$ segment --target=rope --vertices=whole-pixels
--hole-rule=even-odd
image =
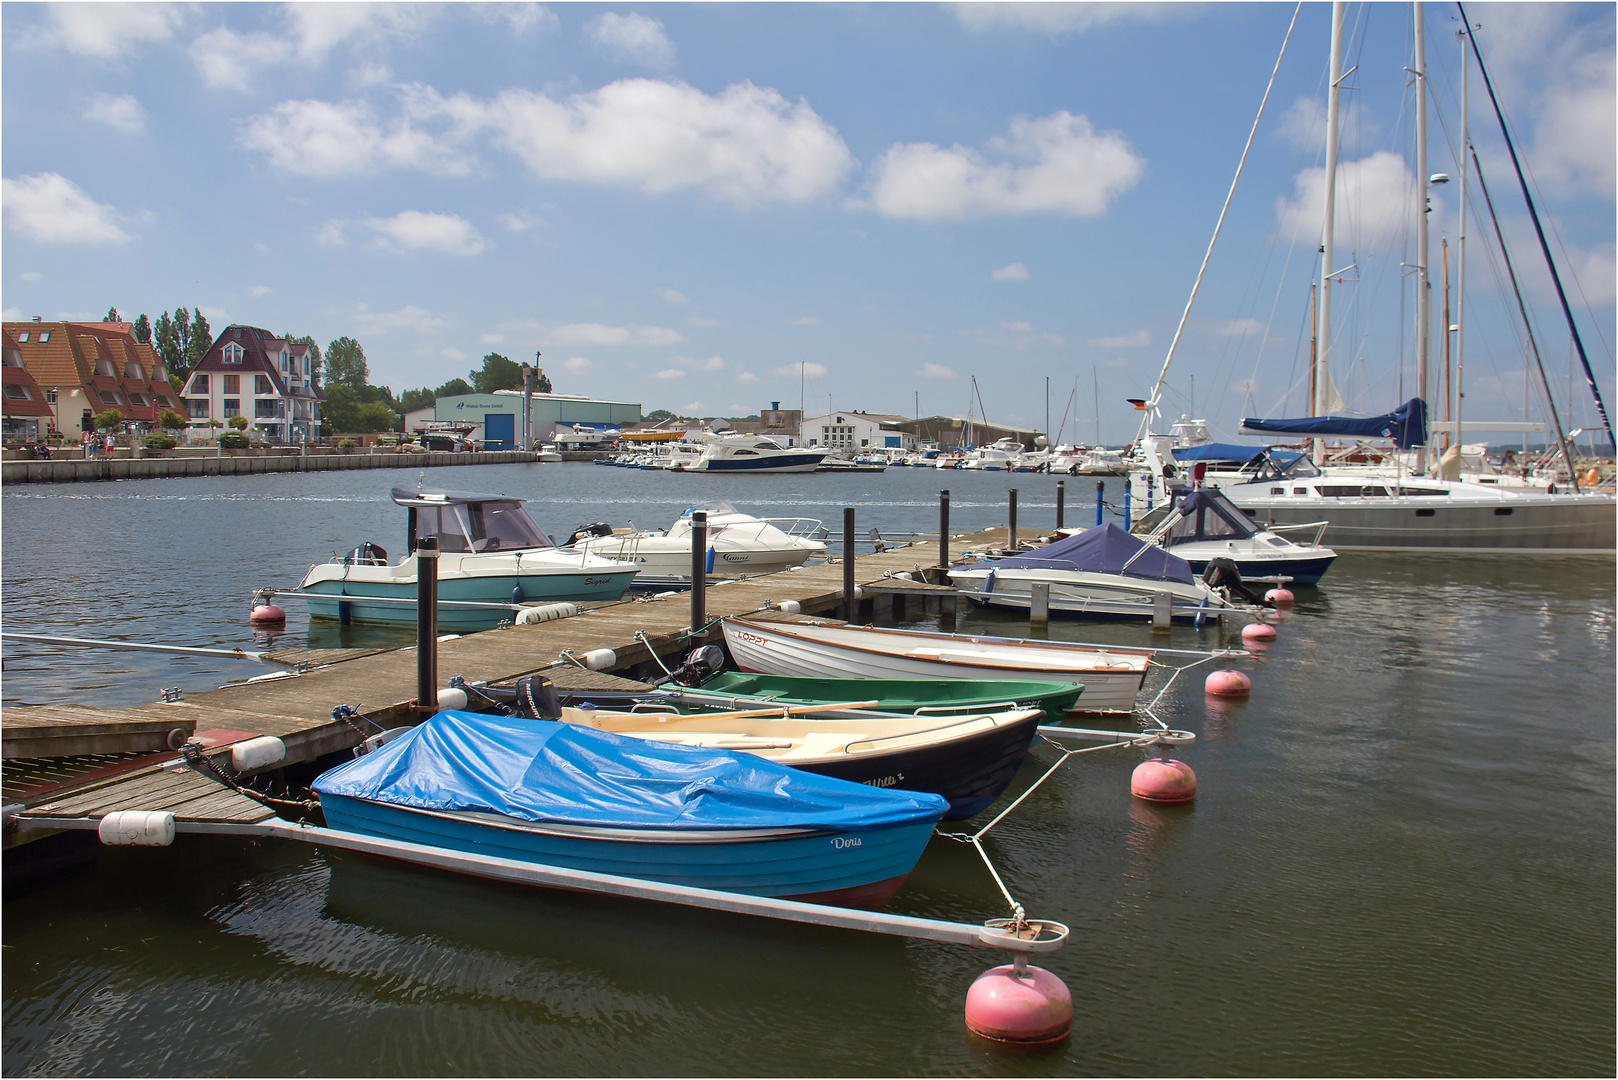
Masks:
[[[317,808],[317,804],[312,800],[291,800],[274,798],[245,787],[224,771],[205,754],[200,743],[189,741],[181,747],[180,753],[183,759],[193,770],[210,776],[239,794],[272,808],[285,807],[301,811],[300,819]]]
[[[674,673],[667,668],[656,651],[651,644],[644,631],[636,630],[635,637],[647,650],[653,660],[666,676],[672,677]]]

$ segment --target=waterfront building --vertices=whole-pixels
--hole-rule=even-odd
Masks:
[[[835,456],[850,457],[876,449],[888,448],[914,450],[918,447],[916,433],[899,426],[907,422],[905,417],[885,414],[872,414],[856,410],[836,412],[802,419],[800,431],[805,447],[830,449]]]
[[[125,322],[48,322],[37,320],[4,322],[3,328],[20,361],[38,387],[50,414],[45,420],[47,431],[71,436],[94,430],[94,415],[115,408],[136,430],[151,430],[163,410],[180,408],[178,396],[169,381],[167,368],[150,344],[135,340],[132,324]]]
[[[322,394],[317,382],[308,345],[293,343],[261,328],[233,324],[224,329],[192,372],[182,392],[192,430],[207,433],[211,421],[227,423],[234,416],[244,416],[266,442],[288,445],[314,440],[320,436]]]
[[[526,396],[519,390],[502,390],[493,392],[456,395],[436,399],[433,406],[407,414],[405,422],[407,433],[429,422],[450,423],[471,427],[470,440],[489,450],[521,449]],[[575,427],[599,431],[616,430],[641,420],[641,404],[604,400],[578,395],[536,392],[527,396],[529,447],[555,440],[557,433],[570,434]]]
[[[43,392],[24,365],[18,344],[7,330],[3,336],[3,348],[0,352],[0,417],[3,422],[3,434],[6,439],[36,440],[46,433],[40,429],[52,414],[51,406],[45,401]]]
[[[1004,438],[1014,439],[1022,444],[1025,450],[1034,450],[1039,431],[989,423],[976,419],[937,415],[916,419],[897,418],[893,426],[913,434],[919,442],[930,442],[942,446],[986,446]]]

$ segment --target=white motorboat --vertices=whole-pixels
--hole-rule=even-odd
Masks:
[[[1193,573],[1202,574],[1213,559],[1230,559],[1243,579],[1284,579],[1296,585],[1316,585],[1336,558],[1336,552],[1318,543],[1326,527],[1324,520],[1294,527],[1299,532],[1314,530],[1313,542],[1299,543],[1260,526],[1215,488],[1171,489],[1172,503],[1160,505],[1136,521],[1133,531],[1146,541],[1166,548],[1189,564]]]
[[[1150,650],[1076,645],[995,637],[845,625],[821,621],[734,617],[723,619],[723,630],[731,657],[742,671],[768,674],[869,679],[989,679],[1030,678],[1084,685],[1085,689],[1075,708],[1080,711],[1133,712],[1152,654]]]
[[[1017,439],[1005,438],[983,447],[979,447],[967,452],[959,467],[964,470],[1002,471],[1013,471],[1024,461],[1024,447]]]
[[[735,510],[727,503],[720,503],[709,512],[707,520],[707,572],[710,577],[737,577],[776,572],[802,566],[808,559],[825,555],[826,543],[812,535],[823,531],[819,520],[808,519],[761,519]],[[690,584],[693,513],[690,509],[666,530],[574,536],[570,549],[589,555],[632,563],[641,571],[634,584],[636,588]],[[604,527],[588,526],[587,531]]]
[[[705,445],[701,454],[683,470],[688,472],[773,473],[814,472],[828,455],[827,450],[814,450],[798,447],[783,447],[769,436],[705,432]]]
[[[544,463],[559,463],[563,461],[563,454],[555,444],[548,443],[541,446],[535,455],[535,460]]]
[[[393,488],[392,500],[408,509],[407,555],[390,566],[386,551],[370,542],[325,564],[313,565],[299,586],[312,617],[345,622],[416,623],[417,541],[432,536],[438,543],[438,625],[445,630],[483,630],[513,618],[515,605],[536,602],[617,600],[625,594],[639,569],[633,564],[612,561],[586,552],[562,552],[522,509],[523,500],[498,494]]]
[[[1042,583],[1049,587],[1049,613],[1091,618],[1155,619],[1165,606],[1171,619],[1198,623],[1215,618],[1237,626],[1253,620],[1256,610],[1197,578],[1185,561],[1108,523],[1063,538],[1026,554],[950,568],[950,579],[974,605],[1025,611],[1032,605],[1032,586]]]

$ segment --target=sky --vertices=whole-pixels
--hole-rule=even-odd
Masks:
[[[491,350],[545,367],[556,389],[697,415],[747,415],[769,406],[962,415],[1059,432],[1061,441],[1128,442],[1139,418],[1124,399],[1146,396],[1163,366],[1295,9],[1285,4],[191,4],[1,4],[0,303],[6,318],[87,319],[199,307],[216,331],[231,322],[363,343],[374,382],[401,391],[463,377]],[[1163,421],[1189,410],[1232,439],[1242,416],[1304,413],[1311,294],[1324,211],[1324,119],[1331,8],[1303,5],[1224,225],[1168,372]],[[1589,357],[1611,403],[1615,306],[1615,10],[1612,4],[1476,4],[1468,11],[1530,177]],[[1349,412],[1384,413],[1415,392],[1413,130],[1409,4],[1348,5],[1330,365]],[[1470,128],[1565,424],[1598,422],[1476,65],[1470,80]],[[1476,183],[1468,209],[1463,384],[1467,419],[1522,420],[1526,347]],[[1461,22],[1453,5],[1424,7],[1433,94],[1429,169],[1456,177],[1432,193],[1434,324],[1442,325],[1441,239],[1449,237],[1452,304],[1459,303]],[[1544,418],[1537,389],[1526,415]]]

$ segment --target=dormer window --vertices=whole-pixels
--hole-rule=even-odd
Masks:
[[[95,361],[95,370],[96,374],[107,377],[116,377],[111,362],[104,358]]]
[[[284,348],[281,353],[281,368],[284,373],[288,370],[289,362],[289,352]]]
[[[239,344],[231,343],[225,346],[223,350],[223,362],[230,364],[238,364],[243,362],[244,350]]]
[[[124,373],[124,378],[138,380],[143,378],[143,373],[138,363],[131,361],[126,363]]]

